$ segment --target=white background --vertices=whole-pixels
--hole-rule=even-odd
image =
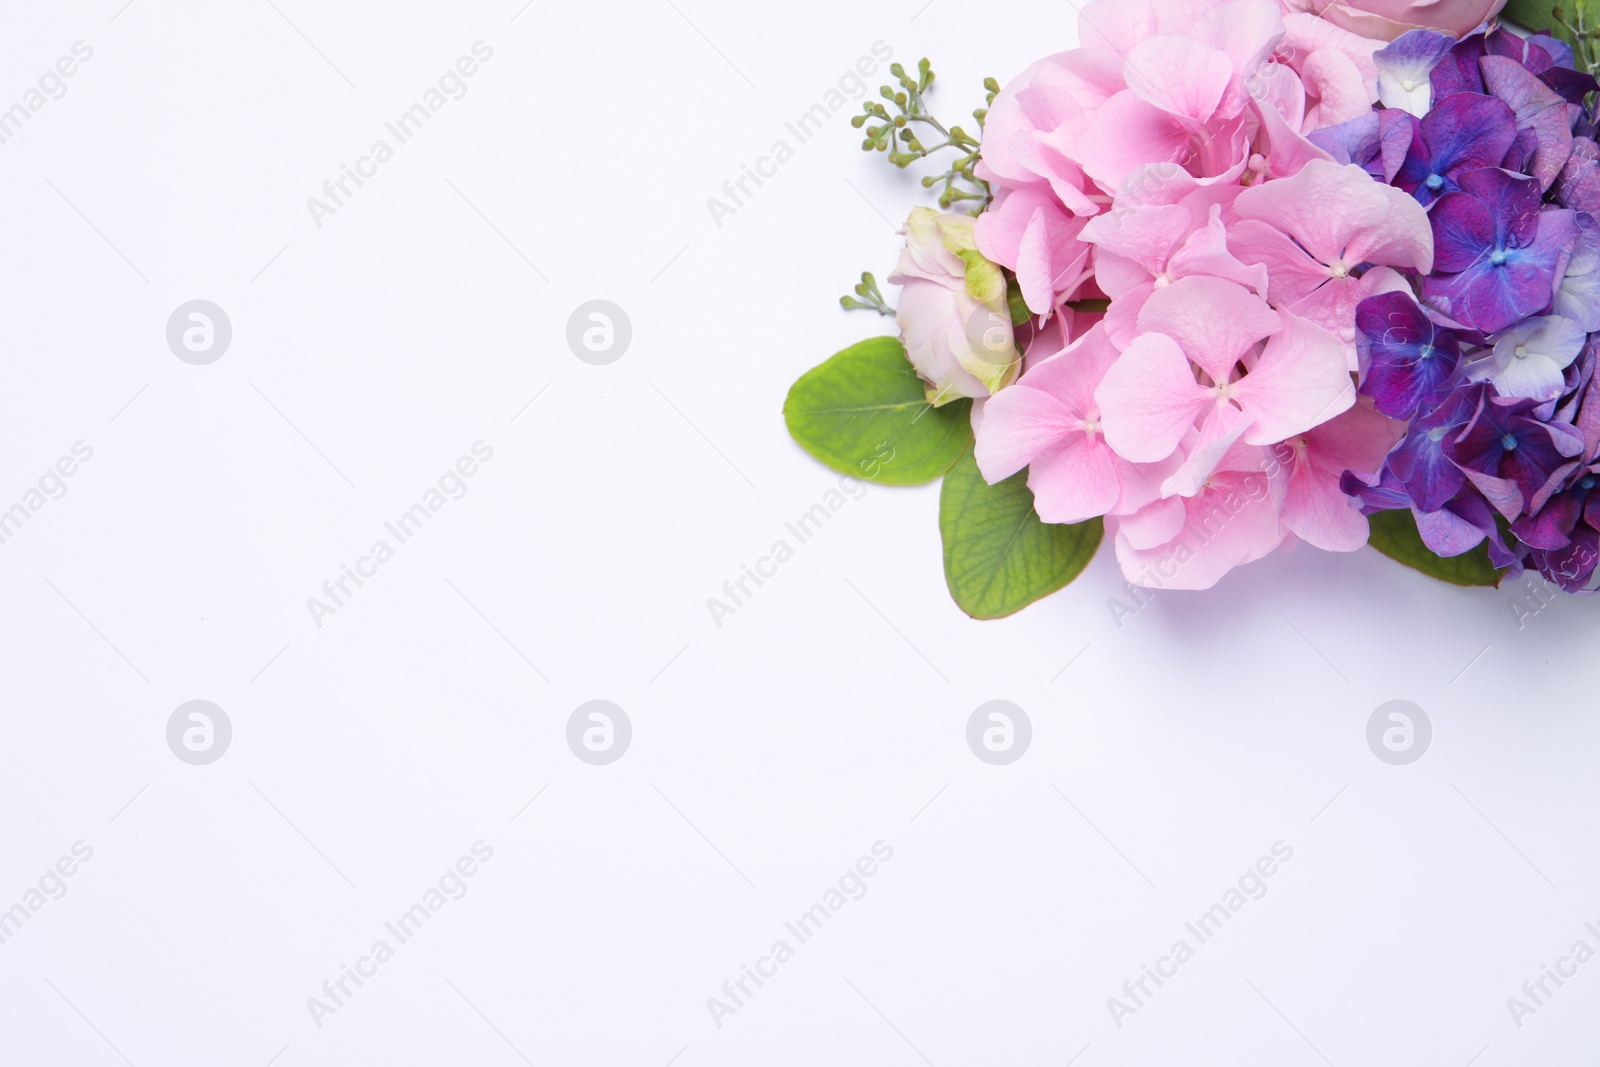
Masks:
[[[0,950],[0,1064],[682,1064],[1545,1064],[1586,1062],[1600,1038],[1600,962],[1588,964],[1518,1029],[1505,1002],[1600,920],[1593,603],[1563,600],[1518,623],[1518,589],[1461,591],[1416,576],[1372,552],[1279,554],[1200,594],[1166,593],[1117,627],[1107,604],[1124,590],[1108,551],[1069,589],[1004,622],[968,621],[943,589],[935,489],[869,488],[718,628],[705,604],[838,481],[788,440],[779,406],[799,373],[887,322],[835,306],[862,268],[888,274],[914,184],[858,147],[844,110],[804,146],[784,130],[880,39],[903,61],[934,58],[939,109],[956,120],[981,103],[980,84],[1075,42],[1074,13],[1063,3],[825,2],[776,7],[696,0],[315,4],[300,0],[107,0],[67,5],[5,0],[0,108],[15,102],[79,39],[94,56],[1,150],[0,509],[12,505],[80,439],[94,455],[1,549],[0,909],[17,902],[80,839],[94,855]],[[319,229],[305,205],[479,39],[495,50],[467,87]],[[305,605],[480,439],[494,459],[320,629]],[[880,839],[895,850],[868,886],[719,1028],[706,1005]],[[455,899],[319,1027],[306,1005],[480,839],[495,852]],[[1106,1005],[1279,840],[1294,859],[1120,1028]],[[633,720],[632,748],[610,767],[580,763],[564,740],[572,709],[595,697],[616,701]],[[202,368],[175,359],[163,332],[173,308],[198,297],[225,308],[235,335],[223,359]],[[967,716],[995,697],[1026,708],[1035,738],[1019,763],[992,768],[966,748]],[[1368,716],[1396,697],[1425,708],[1435,739],[1420,763],[1389,767],[1366,747]],[[190,767],[166,747],[167,717],[196,697],[225,708],[235,736],[218,763]],[[600,297],[631,316],[633,345],[609,367],[581,363],[564,341],[572,309]],[[705,202],[782,137],[796,156],[718,228]]]

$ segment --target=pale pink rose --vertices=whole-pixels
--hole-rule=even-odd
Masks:
[[[1505,6],[1506,0],[1332,0],[1283,0],[1285,10],[1312,14],[1372,40],[1391,41],[1408,31],[1421,28],[1439,30],[1459,38],[1467,35]]]
[[[974,238],[974,219],[968,215],[938,213],[926,207],[914,208],[902,232],[907,242],[889,282],[902,286],[896,317],[909,360],[927,384],[928,399],[937,406],[962,397],[985,398],[1012,382],[1020,371],[1021,355],[1015,345],[1002,271],[978,251]]]

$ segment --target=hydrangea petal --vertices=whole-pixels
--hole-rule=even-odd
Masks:
[[[1107,441],[1122,457],[1135,462],[1154,462],[1172,454],[1199,414],[1213,401],[1213,393],[1196,383],[1187,357],[1176,339],[1161,333],[1141,333],[1106,374],[1095,393]]]

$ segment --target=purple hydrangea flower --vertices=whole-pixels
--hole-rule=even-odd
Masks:
[[[1358,164],[1382,184],[1392,183],[1404,163],[1414,137],[1414,121],[1408,114],[1396,108],[1376,110],[1344,123],[1314,131],[1307,135],[1307,139],[1330,155],[1337,164]]]
[[[1393,418],[1407,419],[1422,405],[1436,401],[1456,370],[1462,348],[1455,332],[1436,326],[1408,292],[1390,292],[1364,299],[1357,307],[1356,320],[1361,361],[1366,369],[1359,391],[1373,398],[1378,411]]]
[[[1388,455],[1387,467],[1421,511],[1436,511],[1460,492],[1466,483],[1466,476],[1448,451],[1473,419],[1481,403],[1482,387],[1468,387],[1452,391],[1438,406],[1420,413],[1412,421],[1405,436]]]
[[[1425,114],[1431,102],[1432,92],[1431,71],[1456,44],[1455,39],[1445,33],[1419,29],[1406,32],[1385,47],[1373,53],[1372,59],[1378,73],[1378,96],[1386,108],[1400,109],[1417,116]]]
[[[1424,206],[1432,203],[1442,195],[1459,190],[1458,175],[1500,165],[1517,138],[1516,115],[1503,100],[1483,94],[1459,93],[1446,98],[1415,123],[1414,136],[1393,184],[1413,194]]]
[[[1489,168],[1458,175],[1459,191],[1447,193],[1436,202],[1430,214],[1435,243],[1435,273],[1422,281],[1423,299],[1453,320],[1491,334],[1550,307],[1561,267],[1578,229],[1572,210],[1541,207],[1542,199],[1538,180]]]
[[[1529,565],[1566,591],[1600,587],[1600,391],[1594,381],[1600,360],[1600,147],[1597,143],[1595,77],[1575,69],[1571,48],[1543,34],[1524,39],[1498,28],[1449,44],[1427,34],[1408,34],[1375,54],[1383,110],[1311,136],[1320,148],[1410,193],[1427,207],[1436,250],[1431,274],[1408,277],[1422,303],[1403,290],[1363,299],[1355,313],[1362,391],[1383,414],[1409,422],[1376,474],[1346,472],[1340,485],[1366,512],[1409,508],[1425,545],[1445,557],[1486,545],[1489,560],[1513,578]],[[1393,115],[1402,107],[1410,134],[1401,164],[1394,165]]]
[[[1542,421],[1535,415],[1536,401],[1523,399],[1509,404],[1491,402],[1485,396],[1469,426],[1446,445],[1446,452],[1484,495],[1507,519],[1514,519],[1525,507],[1532,511],[1542,507],[1561,477],[1571,472],[1583,448],[1583,438],[1569,424]]]

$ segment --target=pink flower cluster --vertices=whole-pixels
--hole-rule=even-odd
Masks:
[[[1368,522],[1338,486],[1342,471],[1376,471],[1403,428],[1356,397],[1355,306],[1366,296],[1409,288],[1397,270],[1427,273],[1434,246],[1426,210],[1415,199],[1317,145],[1309,133],[1371,114],[1380,90],[1372,54],[1384,44],[1281,0],[1100,0],[1082,9],[1078,48],[1038,61],[1002,91],[988,113],[979,172],[996,192],[973,231],[978,253],[1013,272],[1031,319],[1018,333],[1024,373],[975,405],[976,461],[990,482],[1026,469],[1041,519],[1065,524],[1103,515],[1126,577],[1137,585],[1207,588],[1233,567],[1302,540],[1329,551],[1352,551],[1367,542]]]

